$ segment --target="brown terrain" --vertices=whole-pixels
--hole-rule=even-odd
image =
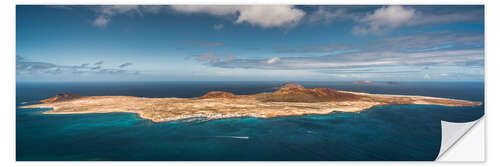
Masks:
[[[54,97],[39,101],[44,104],[39,104],[23,106],[20,108],[50,108],[53,110],[44,112],[44,114],[72,114],[95,113],[107,113],[120,112],[137,113],[140,117],[151,120],[155,122],[172,121],[193,118],[204,118],[208,120],[238,117],[247,117],[268,118],[280,116],[295,116],[307,114],[327,114],[334,111],[349,112],[359,112],[370,108],[377,105],[414,104],[439,105],[450,106],[474,106],[481,105],[481,103],[461,100],[419,96],[392,95],[380,94],[372,94],[342,91],[325,88],[317,88],[311,89],[305,88],[299,84],[287,83],[273,93],[265,93],[249,95],[235,95],[228,92],[214,91],[197,98],[148,98],[128,96],[82,96],[70,94],[60,94]]]
[[[79,95],[64,93],[61,94],[59,94],[53,97],[43,100],[42,100],[39,102],[46,103],[52,103],[56,102],[69,100],[81,97]]]

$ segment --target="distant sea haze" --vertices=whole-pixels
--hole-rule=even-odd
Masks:
[[[376,107],[359,113],[334,112],[324,115],[312,115],[272,118],[268,119],[248,118],[239,118],[204,121],[200,119],[194,119],[170,122],[156,123],[140,118],[136,115],[127,113],[47,115],[40,112],[48,109],[16,109],[16,159],[21,161],[40,160],[196,160],[319,160],[323,161],[346,160],[367,160],[371,161],[384,160],[434,160],[439,152],[441,134],[440,121],[466,122],[478,119],[484,114],[484,106],[470,107],[449,107],[430,105],[392,105]],[[102,95],[119,95],[149,97],[197,97],[211,91],[225,91],[237,94],[251,94],[273,91],[284,82],[133,82],[109,83],[16,83],[16,106],[36,103],[40,100],[62,93],[68,93],[97,96]],[[432,96],[484,102],[484,82],[404,82],[381,84],[366,83],[358,84],[351,82],[299,82],[306,88],[320,87],[359,92]]]

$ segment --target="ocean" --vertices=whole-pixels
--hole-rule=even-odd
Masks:
[[[221,161],[225,160],[266,161],[371,161],[390,160],[429,161],[435,159],[439,152],[441,140],[441,120],[453,122],[468,122],[478,119],[484,115],[484,105],[473,107],[448,107],[433,105],[392,105],[388,106],[377,106],[365,111],[357,113],[334,112],[324,115],[314,115],[279,117],[266,119],[250,118],[236,118],[206,121],[195,119],[158,123],[139,118],[136,114],[128,113],[49,115],[41,114],[45,109],[16,109],[16,160],[21,161],[113,161],[117,160],[136,161]],[[227,91],[236,94],[250,94],[273,91],[284,82],[229,82],[216,81],[212,82],[117,82],[95,83],[16,83],[16,106],[32,104],[39,100],[54,96],[59,93],[69,93],[92,96],[105,95],[122,95],[146,97],[198,97],[210,91]],[[350,82],[297,82],[308,88],[323,87],[341,90],[371,93],[431,96],[484,102],[484,82],[378,82],[370,84],[354,84]]]

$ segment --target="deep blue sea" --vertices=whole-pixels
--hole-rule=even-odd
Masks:
[[[124,113],[58,115],[47,115],[41,114],[42,109],[16,109],[16,158],[21,161],[30,160],[102,160],[106,161],[111,160],[313,160],[317,161],[350,160],[366,160],[370,161],[385,160],[434,160],[439,152],[441,140],[441,120],[453,122],[466,122],[476,120],[484,114],[484,106],[472,107],[448,107],[432,105],[395,105],[391,106],[380,106],[358,113],[349,113],[335,112],[325,115],[313,115],[271,118],[270,119],[240,118],[206,121],[186,120],[173,122],[155,123],[138,117],[134,114]],[[148,97],[195,97],[214,90],[231,92],[235,94],[249,94],[273,91],[284,82],[137,82],[115,83],[17,83],[16,106],[27,105],[63,92],[85,95],[124,95]],[[325,87],[341,90],[375,93],[434,96],[484,102],[484,82],[412,82],[361,84],[354,84],[350,82],[298,82],[308,88]],[[235,138],[234,136],[249,138]]]

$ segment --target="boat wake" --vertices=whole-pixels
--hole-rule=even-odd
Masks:
[[[227,138],[242,139],[249,139],[249,137],[247,136],[217,136],[216,137],[223,138]]]

